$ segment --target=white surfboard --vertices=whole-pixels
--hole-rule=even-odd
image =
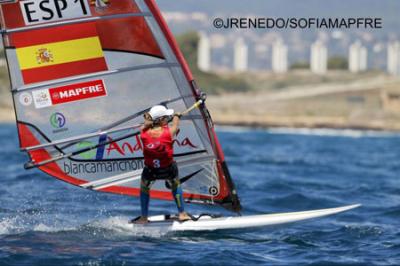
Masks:
[[[283,224],[292,223],[335,214],[350,210],[362,206],[359,204],[358,204],[334,208],[297,212],[256,215],[232,217],[220,217],[216,218],[209,215],[200,216],[197,221],[190,220],[184,222],[180,222],[173,218],[163,215],[149,217],[149,223],[145,225],[133,224],[134,227],[146,227],[167,229],[169,231],[210,231],[217,230],[238,229],[262,227],[274,226]]]

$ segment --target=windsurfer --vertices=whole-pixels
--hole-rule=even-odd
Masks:
[[[174,114],[174,110],[168,109],[164,106],[160,105],[156,105],[150,109],[150,111],[144,115],[144,124],[141,129],[140,137],[143,144],[143,151],[145,166],[142,173],[141,180],[140,200],[141,204],[141,217],[135,223],[143,224],[148,222],[148,211],[150,196],[149,194],[151,186],[156,180],[166,180],[168,188],[170,187],[179,212],[179,221],[189,220],[190,216],[184,211],[184,206],[183,193],[179,179],[177,165],[173,158],[173,138],[177,133],[179,129],[180,116],[179,112]],[[169,117],[173,115],[172,126],[168,126]]]

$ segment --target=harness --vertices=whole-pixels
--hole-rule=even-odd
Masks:
[[[176,162],[173,162],[170,166],[162,168],[154,168],[147,166],[144,167],[142,175],[144,179],[145,179],[149,181],[164,180],[172,180],[178,177],[178,168]]]

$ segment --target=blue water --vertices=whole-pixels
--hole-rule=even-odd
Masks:
[[[338,215],[273,229],[260,229],[253,231],[233,231],[202,233],[168,233],[156,231],[136,231],[127,229],[125,222],[139,213],[138,199],[108,194],[97,193],[78,188],[56,180],[36,170],[25,171],[21,165],[28,159],[18,149],[18,143],[14,125],[0,125],[1,169],[0,204],[0,265],[221,265],[400,265],[400,135],[331,131],[293,132],[281,130],[220,129],[218,133],[240,195],[244,208],[243,214],[254,214],[296,211],[333,207],[356,203],[364,204],[360,208]],[[175,211],[173,203],[152,200],[150,209],[154,214]],[[192,205],[188,209],[193,213],[208,211],[224,213],[220,208],[208,208]]]

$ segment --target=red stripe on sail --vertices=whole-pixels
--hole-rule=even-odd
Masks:
[[[138,188],[133,188],[118,186],[112,186],[107,188],[101,189],[98,191],[109,193],[119,194],[124,195],[128,195],[138,197],[140,196],[140,189]],[[216,201],[221,201],[224,199],[224,195],[220,195],[213,197],[203,195],[187,193],[183,193],[183,197],[186,199],[191,200],[195,199],[202,200],[210,200],[212,199]],[[161,191],[151,190],[150,192],[150,196],[152,199],[167,200],[171,201],[175,199],[173,197],[170,191]]]
[[[11,45],[19,48],[37,45],[51,43],[66,41],[85,38],[93,37],[97,37],[98,35],[96,28],[95,23],[84,23],[80,24],[75,24],[35,30],[20,32],[13,33],[10,37],[11,41]]]
[[[40,170],[56,178],[76,186],[79,186],[88,182],[68,175],[54,162],[53,162],[40,167],[39,168]],[[20,140],[20,146],[24,148],[32,146],[39,145],[40,143],[36,138],[31,131],[28,126],[18,122],[18,129]],[[113,186],[111,187],[105,188],[98,191],[104,192],[138,197],[140,194],[140,188],[133,188],[118,186]],[[46,160],[51,159],[50,154],[44,149],[39,150],[31,151],[29,153],[32,161],[39,162]],[[171,192],[159,191],[154,190],[150,192],[151,197],[155,199],[166,200],[173,200]],[[187,193],[184,193],[183,195],[185,199],[189,199],[211,200],[211,197],[207,196]],[[218,195],[218,197],[213,197],[214,200],[223,200],[223,195]]]
[[[38,168],[42,171],[52,176],[64,181],[78,186],[88,182],[66,175],[56,163],[52,162]],[[22,148],[26,147],[35,146],[41,144],[26,125],[18,123],[18,129],[20,140],[20,145]],[[39,162],[50,159],[52,158],[50,154],[44,149],[40,149],[38,150],[30,151],[29,154],[32,161]]]
[[[104,58],[94,58],[96,59],[91,59],[73,62],[60,64],[49,66],[30,69],[24,70],[22,72],[23,79],[25,84],[27,84],[44,81],[63,78],[71,76],[81,75],[96,72],[107,70],[107,66],[106,62]]]

